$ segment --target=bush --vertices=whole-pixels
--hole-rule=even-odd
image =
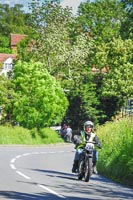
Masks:
[[[99,159],[98,166],[100,173],[121,183],[126,184],[130,186],[133,186],[133,156],[132,152],[133,142],[133,128],[131,119],[123,119],[120,121],[115,123],[115,122],[106,123],[105,125],[98,128],[97,133],[102,143],[103,147],[99,154]]]
[[[63,141],[56,132],[50,129],[51,128],[46,128],[42,129],[38,132],[36,128],[35,128],[31,130],[26,129],[22,127],[17,126],[13,127],[8,126],[0,126],[0,144],[25,144],[29,145],[36,144],[49,144],[54,143],[63,142]]]
[[[39,133],[39,134],[42,139],[43,143],[47,144],[54,143],[63,142],[63,141],[59,136],[56,131],[52,130],[48,128],[44,128],[40,130]]]

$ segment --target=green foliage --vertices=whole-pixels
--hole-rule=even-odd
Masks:
[[[119,32],[121,24],[122,18],[123,20],[124,13],[122,5],[119,1],[115,0],[98,0],[96,1],[91,1],[93,2],[88,1],[84,3],[82,3],[79,7],[79,22],[82,26],[84,31],[88,31],[91,36],[95,39],[97,43],[104,41],[109,41],[112,39],[111,38],[119,36]]]
[[[48,128],[44,128],[40,130],[39,129],[39,134],[42,139],[43,143],[46,144],[52,144],[60,142],[63,142],[63,138],[62,140],[57,134],[58,133]]]
[[[0,31],[1,29],[0,36],[0,53],[12,53],[12,51],[10,48],[10,34],[13,33],[19,34],[24,34],[28,35],[31,31],[31,29],[28,25],[27,27],[27,22],[29,14],[26,14],[22,11],[23,5],[19,4],[15,4],[15,5],[11,7],[7,4],[0,4]]]
[[[86,75],[83,75],[78,78],[80,79],[75,80],[75,84],[73,88],[69,91],[67,96],[69,100],[69,108],[66,115],[66,118],[68,118],[70,122],[71,122],[74,129],[79,129],[82,127],[85,120],[91,120],[95,122],[95,124],[98,120],[99,110],[97,109],[99,104],[96,94],[96,85],[94,82],[91,72],[89,73],[86,72]]]
[[[124,41],[120,38],[116,39],[114,39],[109,43],[108,43],[106,51],[107,55],[107,59],[106,63],[109,67],[109,71],[106,75],[103,80],[103,95],[115,96],[120,99],[121,99],[121,95],[123,98],[123,102],[129,98],[133,95],[133,90],[132,86],[133,74],[131,73],[133,70],[133,62],[132,64],[133,57],[131,53],[133,50],[133,41],[129,39]]]
[[[85,95],[85,91],[87,92],[92,85],[90,82],[90,87],[88,83],[88,90],[85,82],[84,85],[84,81],[88,75],[88,68],[86,64],[86,60],[88,56],[93,50],[93,40],[89,39],[85,33],[79,32],[75,34],[75,29],[76,19],[72,15],[71,10],[68,8],[63,9],[59,3],[59,1],[48,1],[42,4],[37,4],[39,3],[33,1],[30,7],[32,12],[31,14],[30,23],[33,27],[34,45],[33,43],[34,49],[32,56],[32,59],[37,60],[41,60],[44,64],[50,74],[57,78],[60,82],[62,87],[66,90],[71,91],[66,94],[69,98],[71,106],[69,107],[68,116],[67,117],[76,123],[79,119],[78,116],[82,113],[92,116],[96,110],[96,106],[92,109],[92,101],[95,102],[95,99],[89,99],[94,97],[90,94],[89,98]],[[81,96],[82,99],[78,109],[78,107],[75,107],[76,113],[81,113],[77,116],[73,115],[73,109],[71,109],[75,100],[77,103]],[[96,93],[93,91],[90,93]],[[40,11],[38,14],[38,10]]]
[[[19,62],[15,65],[14,72],[13,82],[14,86],[14,95],[13,93],[14,102],[13,115],[15,120],[25,127],[30,128],[30,129],[36,127],[39,129],[42,127],[46,127],[50,125],[51,124],[55,124],[61,122],[62,119],[65,114],[66,108],[67,110],[68,103],[63,91],[60,85],[55,79],[55,78],[50,75],[41,63],[33,63],[32,61],[28,63],[24,62]]]
[[[123,4],[123,8],[125,12],[125,16],[122,23],[120,32],[122,37],[122,38],[126,39],[131,38],[133,39],[133,24],[132,20],[133,14],[133,8],[132,10],[133,6],[133,1],[131,0],[121,0],[121,1]]]
[[[12,52],[9,46],[10,46],[10,44],[9,37],[3,36],[1,34],[0,39],[0,53],[12,53]]]
[[[22,6],[18,4],[11,8],[6,4],[0,4],[0,10],[1,14],[0,25],[2,32],[2,36],[0,39],[0,51],[4,52],[8,52],[9,39],[7,40],[6,36],[10,34],[10,32],[17,33],[24,33],[29,35],[19,44],[18,53],[18,59],[28,62],[31,60],[42,62],[44,66],[52,76],[53,76],[59,81],[62,88],[67,91],[66,95],[70,103],[66,118],[71,119],[76,125],[80,120],[80,124],[87,118],[103,123],[106,121],[111,119],[121,108],[125,103],[129,97],[131,98],[133,94],[132,85],[132,81],[133,59],[132,54],[133,48],[132,39],[124,39],[129,37],[132,38],[132,0],[127,1],[123,0],[119,1],[115,0],[99,0],[91,2],[89,1],[81,4],[79,8],[79,17],[74,17],[70,8],[62,8],[59,0],[49,0],[42,2],[33,0],[30,5],[31,13],[25,14],[21,11]],[[10,103],[6,112],[9,120],[11,119],[13,106],[11,97]],[[34,113],[34,119],[32,123],[36,121],[38,111],[30,109],[29,113]],[[92,68],[96,68],[98,73],[90,77],[91,71]],[[25,99],[26,102],[33,102],[29,98]],[[42,121],[37,121],[39,127]],[[27,30],[27,22],[29,26]],[[103,68],[105,69],[103,74]],[[28,123],[31,123],[29,119]]]
[[[118,122],[106,123],[105,125],[98,128],[97,133],[102,143],[103,147],[103,148],[99,153],[99,159],[98,166],[100,173],[121,183],[126,184],[130,186],[133,186],[133,153],[132,149],[133,143],[133,128],[132,119],[128,118],[129,119],[123,119]]]
[[[7,4],[0,4],[0,11],[1,15],[0,22],[0,27],[2,31],[2,35],[7,36],[9,37],[10,33],[20,33],[25,34],[29,33],[30,29],[30,27],[27,27],[26,23],[28,14],[24,14],[22,10],[23,6],[24,5],[18,4],[16,4],[12,7],[11,7]]]
[[[2,109],[2,119],[1,117],[0,121],[3,123],[9,120],[10,120],[12,111],[12,99],[13,87],[11,82],[9,78],[1,75],[0,78],[0,106]]]
[[[133,66],[132,61],[133,59],[132,54],[133,48],[133,44],[131,39],[123,40],[119,37],[120,38],[113,38],[112,41],[108,42],[102,42],[102,43],[95,46],[95,52],[92,57],[91,61],[95,67],[99,70],[99,73],[95,74],[94,77],[95,83],[97,86],[97,95],[100,103],[98,108],[100,111],[104,116],[100,118],[100,123],[104,123],[103,122],[111,119],[111,117],[116,115],[120,110],[127,100],[127,99],[132,97],[133,93],[132,84],[133,76],[131,72],[133,71]],[[104,73],[102,72],[103,70],[104,68]]]
[[[45,129],[40,130],[40,132],[36,131],[38,130],[36,129],[29,130],[22,127],[17,126],[13,127],[9,126],[0,126],[0,144],[22,144],[26,145],[47,144],[51,144],[56,143],[63,142],[63,141],[58,135],[56,132],[48,128],[43,128]],[[43,135],[41,134],[39,133],[43,133]]]
[[[80,5],[79,10],[79,15],[78,20],[79,24],[84,32],[87,32],[90,37],[93,37],[94,42],[93,48],[93,52],[89,56],[88,60],[88,65],[96,68],[100,72],[94,76],[95,82],[97,90],[97,98],[100,103],[98,107],[100,115],[99,114],[100,124],[108,120],[118,112],[125,103],[129,97],[133,96],[132,83],[132,79],[133,79],[131,71],[133,70],[132,61],[133,60],[132,55],[132,40],[128,39],[123,41],[120,36],[122,27],[125,20],[125,18],[128,22],[127,9],[131,11],[132,5],[131,1],[127,1],[107,0],[97,0],[99,1],[92,2],[88,1]],[[127,10],[125,10],[122,3],[124,1]],[[123,34],[127,33],[123,31]],[[102,73],[104,68],[104,74]],[[127,31],[129,29],[126,27]]]
[[[31,9],[32,13],[29,21],[33,28],[34,44],[34,52],[33,58],[36,60],[42,61],[48,70],[50,74],[56,77],[60,80],[67,80],[71,81],[76,75],[80,76],[81,67],[83,69],[86,62],[86,58],[89,52],[91,42],[87,45],[87,38],[85,34],[81,33],[75,37],[73,35],[73,28],[76,21],[73,17],[70,9],[68,8],[63,9],[59,3],[59,1],[47,1],[41,5],[33,1],[31,4]],[[38,14],[38,10],[40,11]]]
[[[22,60],[26,62],[30,62],[31,58],[33,57],[34,51],[32,51],[32,42],[34,43],[31,38],[33,37],[30,35],[28,36],[27,36],[17,44],[18,59],[22,61]]]

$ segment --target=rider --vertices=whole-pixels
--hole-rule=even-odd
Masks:
[[[99,148],[101,149],[102,147],[101,143],[97,135],[94,133],[92,131],[94,127],[94,125],[92,121],[86,121],[84,124],[84,130],[80,132],[80,137],[74,137],[74,140],[73,141],[76,146],[75,145],[76,150],[72,171],[74,173],[76,173],[78,166],[79,157],[80,155],[83,151],[83,147],[85,143],[85,141],[95,142],[95,145]],[[93,153],[93,173],[97,174],[96,164],[98,159],[98,150],[97,152],[94,148]]]

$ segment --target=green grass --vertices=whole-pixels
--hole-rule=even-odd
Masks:
[[[98,168],[100,173],[120,183],[128,185],[132,187],[133,187],[133,121],[129,118],[127,119],[123,119],[118,122],[113,122],[107,123],[103,126],[99,127],[97,131],[97,134],[102,142],[103,148],[99,153],[99,155]]]
[[[63,142],[63,141],[56,132],[50,129],[51,128],[46,128],[42,129],[39,131],[37,131],[37,129],[30,130],[26,129],[23,128],[18,126],[12,127],[0,126],[0,144],[20,144],[33,145],[38,144],[36,145],[43,144],[47,144]]]

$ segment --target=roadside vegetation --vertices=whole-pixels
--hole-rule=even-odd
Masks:
[[[36,145],[51,144],[64,142],[62,138],[58,135],[58,133],[53,130],[52,130],[49,128],[44,128],[39,130],[39,131],[35,128],[31,130],[22,127],[16,126],[13,127],[9,126],[0,126],[0,144],[4,145],[9,144],[14,144],[21,145],[19,144],[28,145]]]
[[[126,119],[121,119],[120,121],[116,122],[108,122],[104,125],[99,127],[97,131],[97,133],[101,141],[103,146],[102,150],[99,151],[99,156],[98,167],[100,174],[105,175],[105,176],[114,180],[120,183],[128,185],[132,187],[133,187],[133,123],[132,118],[128,118]]]

